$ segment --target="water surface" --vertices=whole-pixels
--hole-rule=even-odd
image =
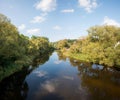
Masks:
[[[56,52],[55,52],[49,57],[47,56],[43,57],[39,57],[34,61],[33,65],[26,69],[26,68],[18,72],[3,80],[0,84],[0,100],[120,100],[120,72],[110,68],[105,68],[104,66],[95,64],[91,64],[78,61],[74,59],[67,58],[63,56]]]

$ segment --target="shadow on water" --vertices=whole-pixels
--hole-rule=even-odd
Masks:
[[[35,100],[64,100],[64,98],[55,93],[48,93],[50,94],[45,94],[45,95],[38,98]]]
[[[35,58],[33,61],[32,66],[34,67],[38,67],[38,66],[43,64],[47,62],[48,61],[50,56],[51,56],[52,52],[49,53],[37,56]]]
[[[29,90],[28,84],[25,82],[24,81],[25,78],[28,73],[29,75],[29,72],[27,72],[27,69],[23,69],[23,70],[16,73],[15,73],[9,77],[3,80],[0,84],[0,100],[24,100],[26,98],[27,94],[27,93]],[[24,96],[21,96],[21,91],[24,91]]]
[[[48,53],[50,54],[46,54],[41,56],[37,56],[33,61],[32,66],[31,66],[28,68],[23,68],[21,71],[17,72],[10,76],[4,79],[0,82],[0,100],[24,100],[28,97],[27,96],[29,89],[28,83],[25,81],[26,76],[30,74],[33,69],[34,69],[40,65],[44,64],[45,62],[49,60],[49,56],[53,53]]]

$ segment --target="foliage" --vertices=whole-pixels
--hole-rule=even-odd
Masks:
[[[73,44],[75,40],[65,39],[64,40],[56,41],[58,42],[54,43],[54,47],[59,50],[66,49],[68,49],[70,46],[71,45]]]
[[[53,51],[53,49],[50,43],[49,42],[48,38],[44,37],[37,37],[33,36],[29,41],[29,48],[28,46],[29,50],[29,52],[28,50],[29,54],[36,55],[41,54],[41,55],[45,53],[46,52],[50,52],[52,49]]]
[[[48,39],[49,38],[43,37],[39,37],[33,36],[29,39],[28,37],[23,35],[18,32],[18,30],[10,21],[5,15],[0,14],[0,75],[5,76],[9,75],[13,73],[19,69],[20,69],[25,66],[28,66],[37,55],[41,56],[50,51],[53,51],[53,48],[51,44]]]
[[[69,50],[64,51],[63,53],[68,55],[68,56],[82,60],[84,59],[85,60],[91,62],[102,64],[109,66],[115,66],[119,67],[120,65],[120,29],[119,27],[111,26],[93,26],[95,27],[91,27],[88,31],[88,36],[86,38],[80,39],[79,39],[72,44],[69,49]]]
[[[4,66],[5,64],[5,67],[7,63],[8,64],[17,60],[24,56],[25,52],[25,48],[26,49],[24,45],[25,45],[24,42],[25,42],[22,37],[23,36],[19,35],[19,33],[16,27],[12,24],[11,24],[9,20],[7,20],[5,16],[4,17],[0,17],[0,21],[1,19],[0,24],[0,45],[1,43],[0,48],[0,58],[1,60],[0,65]],[[3,18],[5,19],[2,19]]]

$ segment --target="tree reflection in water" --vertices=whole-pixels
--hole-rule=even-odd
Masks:
[[[111,68],[102,66],[103,65],[94,64],[81,61],[76,60],[71,58],[69,58],[69,60],[70,64],[74,67],[78,67],[77,68],[79,72],[78,75],[81,81],[81,83],[79,87],[79,90],[83,93],[85,93],[80,95],[84,95],[89,96],[89,100],[118,100],[120,99],[120,85],[119,87],[120,83],[120,72]],[[61,54],[59,53],[58,53],[60,61],[61,60],[67,61],[66,60],[67,58]],[[88,94],[85,94],[86,93]]]
[[[29,74],[29,72],[27,72],[27,69],[23,69],[22,71],[17,72],[9,77],[3,80],[0,84],[0,100],[24,100],[26,98],[28,90],[29,90],[28,84],[24,82],[24,80],[27,74]],[[21,94],[23,95],[25,96],[21,96]]]
[[[0,83],[0,100],[24,100],[28,97],[27,96],[29,89],[27,82],[25,80],[26,76],[36,67],[39,65],[43,64],[47,61],[49,60],[49,56],[53,53],[48,53],[50,54],[43,54],[45,55],[38,56],[34,59],[31,67],[29,71],[29,68],[25,68],[20,71],[15,73],[7,78],[3,79]]]
[[[59,53],[53,53],[50,60],[48,59],[51,54],[40,56],[35,58],[31,67],[30,68],[26,68],[3,80],[0,84],[0,100],[119,100],[120,98],[120,72],[110,68],[95,64],[88,63],[70,58],[68,58],[64,56]],[[45,64],[44,63],[49,60],[49,62]],[[38,65],[42,65],[40,66],[38,68]]]
[[[99,100],[115,100],[113,99],[118,100],[120,97],[120,86],[119,88],[120,82],[120,76],[119,78],[120,72],[111,68],[109,68],[105,67],[105,68],[101,65],[86,63],[81,62],[76,60],[70,59],[70,61],[71,65],[77,67],[79,71],[78,77],[79,76],[82,82],[81,83],[82,87],[83,87],[87,90],[90,95],[89,99],[91,98],[93,100],[98,100],[99,97]]]
[[[51,56],[52,52],[49,53],[40,55],[36,57],[35,58],[33,61],[32,66],[34,67],[38,67],[38,66],[43,64],[48,61],[50,56]]]

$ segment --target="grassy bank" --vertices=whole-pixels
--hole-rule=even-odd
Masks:
[[[92,57],[90,60],[89,56],[81,53],[72,53],[66,50],[59,50],[60,53],[64,56],[69,57],[73,59],[74,59],[85,62],[91,63],[95,63],[103,65],[107,67],[112,67],[118,69],[116,70],[120,70],[120,66],[116,65],[115,66],[111,66],[103,64],[100,63],[93,60]]]
[[[20,70],[25,66],[17,65],[19,64],[14,64],[7,67],[3,68],[0,68],[0,81],[5,78]]]
[[[77,60],[83,61],[90,62],[87,58],[87,56],[82,54],[72,53],[66,52],[61,53],[65,56],[76,59]]]

